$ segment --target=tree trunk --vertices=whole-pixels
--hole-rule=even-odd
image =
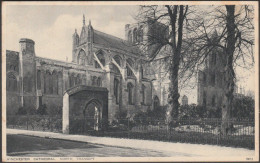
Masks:
[[[177,52],[173,54],[171,63],[169,76],[170,80],[169,90],[168,101],[168,111],[170,111],[170,116],[173,118],[177,118],[178,116],[179,100],[178,102],[179,97],[178,84],[178,80],[179,62],[179,56],[178,52]]]
[[[235,7],[234,5],[230,6],[228,5],[226,6],[227,14],[226,20],[227,34],[227,44],[225,53],[227,58],[226,57],[225,74],[225,84],[224,91],[225,95],[223,100],[222,109],[222,119],[221,130],[223,135],[226,135],[230,130],[232,126],[232,124],[230,121],[231,117],[232,105],[234,88],[234,84],[235,74],[233,68],[233,56],[235,48],[235,44],[236,40],[235,35],[235,17],[234,15],[235,11]]]
[[[169,88],[168,103],[168,107],[167,109],[169,114],[167,114],[167,119],[169,123],[172,119],[170,118],[178,118],[179,108],[179,101],[178,101],[180,94],[179,96],[178,83],[178,77],[180,60],[181,50],[182,45],[183,25],[183,21],[186,14],[186,11],[184,14],[184,7],[185,6],[182,5],[178,6],[174,6],[173,13],[169,6],[167,6],[169,15],[170,15],[171,21],[172,30],[171,35],[172,41],[172,54],[171,58],[169,75],[170,83]],[[176,34],[176,25],[178,26],[177,31],[178,31]],[[178,23],[177,20],[177,14],[178,16]],[[178,7],[179,9],[179,15],[178,12]],[[176,38],[178,38],[177,41],[176,43]],[[187,7],[186,10],[187,12]]]

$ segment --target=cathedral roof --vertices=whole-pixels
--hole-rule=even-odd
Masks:
[[[97,44],[102,45],[109,48],[113,48],[126,51],[127,52],[132,53],[138,55],[142,54],[141,53],[140,49],[137,46],[133,45],[125,40],[119,38],[102,32],[95,30],[94,29],[94,34],[93,43]]]

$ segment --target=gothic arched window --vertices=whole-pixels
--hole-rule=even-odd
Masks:
[[[6,86],[7,91],[12,91],[13,92],[17,91],[17,81],[16,77],[12,74],[9,74],[7,77],[7,81],[6,82],[7,88]]]
[[[75,80],[74,73],[73,73],[69,76],[70,82],[70,87],[76,86],[75,85]]]
[[[119,104],[119,88],[120,84],[118,79],[115,78],[114,81],[114,93],[116,101],[116,104]]]
[[[40,90],[41,90],[41,70],[37,70],[37,89]]]
[[[120,74],[120,71],[116,65],[112,63],[112,71],[117,74]]]
[[[216,98],[215,95],[213,95],[212,100],[212,105],[211,103],[212,107],[215,107],[216,102]]]
[[[137,30],[136,27],[133,31],[133,43],[137,43]]]
[[[86,54],[84,50],[80,50],[78,57],[78,64],[83,65],[87,64],[86,63],[86,59],[87,61],[86,56]]]
[[[122,60],[117,54],[114,58],[114,59],[119,66],[123,65],[122,64]]]
[[[102,65],[105,66],[105,58],[103,53],[101,52],[97,54],[97,57]],[[96,60],[95,63],[95,68],[101,68],[98,62]]]
[[[50,75],[48,71],[47,71],[44,76],[44,93],[47,94],[48,93],[49,81]]]
[[[140,69],[141,80],[142,79],[144,78],[143,73],[143,66],[141,64]]]
[[[53,71],[52,76],[52,84],[53,82],[52,89],[53,90],[52,93],[54,94],[58,94],[58,75],[56,71]]]
[[[146,85],[142,84],[141,92],[142,96],[142,104],[145,104],[145,86]]]
[[[205,90],[203,93],[203,106],[205,107],[207,103],[206,94]]]
[[[126,66],[127,70],[127,76],[133,76],[133,72],[132,71],[129,67],[130,65],[133,69],[134,64],[132,60],[128,58],[126,61],[127,61],[128,65]]]
[[[214,71],[211,75],[211,80],[212,86],[215,86],[215,82],[216,81],[215,77],[216,79]]]
[[[63,82],[62,77],[63,75],[61,71],[59,71],[58,74],[58,88],[57,86],[58,90],[57,90],[59,95],[63,94],[62,93],[62,89],[63,91],[62,86],[63,88]]]
[[[128,95],[128,103],[129,105],[133,105],[134,103],[134,87],[132,83],[128,83],[127,85]]]
[[[154,105],[154,108],[155,110],[159,108],[160,104],[160,102],[158,96],[155,96],[154,99],[154,103],[153,101]]]
[[[139,31],[138,42],[143,42],[143,26],[140,26]]]
[[[101,77],[98,77],[97,80],[97,86],[102,86],[102,82]]]
[[[51,74],[49,74],[49,78],[47,79],[49,79],[49,83],[48,92],[49,94],[53,94],[53,83],[54,85],[53,80],[53,75]]]
[[[95,76],[93,76],[92,79],[92,86],[96,86],[97,81],[97,77]]]

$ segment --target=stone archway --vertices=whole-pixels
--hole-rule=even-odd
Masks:
[[[83,111],[84,118],[85,120],[85,124],[84,124],[88,129],[97,131],[100,130],[101,126],[102,113],[102,109],[101,108],[103,107],[101,102],[98,101],[100,100],[95,99],[91,99],[86,105],[84,110]]]
[[[98,87],[94,87],[81,85],[70,88],[66,91],[63,96],[63,122],[62,127],[63,133],[67,133],[74,132],[75,128],[80,130],[83,129],[83,132],[89,130],[105,130],[107,126],[108,120],[108,91],[106,88]],[[90,128],[85,128],[88,127]]]

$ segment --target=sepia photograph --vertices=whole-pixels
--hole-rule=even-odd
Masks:
[[[186,1],[125,1],[89,2],[77,1],[57,2],[2,1],[2,8],[2,105],[2,162],[86,162],[109,161],[144,161],[149,162],[174,161],[259,161],[259,26],[259,10],[257,1]]]

